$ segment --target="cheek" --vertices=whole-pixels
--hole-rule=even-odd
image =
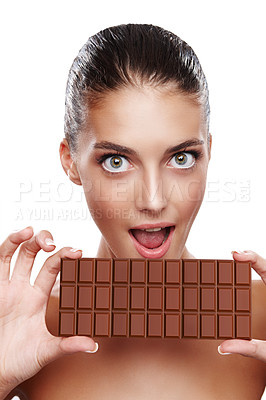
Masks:
[[[191,181],[185,186],[185,191],[184,189],[183,196],[185,201],[192,204],[197,203],[202,201],[204,195],[205,187],[205,182],[196,179]]]
[[[135,175],[132,179],[126,178],[113,179],[105,178],[95,172],[91,175],[94,179],[83,179],[82,182],[85,195],[89,210],[96,224],[101,230],[110,229],[110,225],[105,223],[114,219],[118,227],[127,226],[138,219],[139,215],[136,209],[136,198],[143,194],[143,191],[139,191],[139,186],[145,186],[141,179],[140,182]],[[175,172],[165,174],[162,180],[162,184],[158,186],[158,193],[163,194],[167,197],[168,210],[175,210],[174,212],[178,217],[180,221],[186,222],[195,216],[202,202],[204,196],[206,181],[207,168],[202,167],[197,169],[194,173],[185,175],[176,174]],[[116,229],[116,226],[111,225],[111,230]]]
[[[84,187],[84,190],[87,203],[92,216],[98,226],[101,227],[105,224],[106,220],[114,219],[117,223],[121,222],[126,223],[127,220],[134,218],[134,211],[132,215],[132,201],[134,201],[134,180],[120,179],[105,179],[101,178],[95,179],[89,183],[87,181],[87,188]]]
[[[204,195],[206,184],[206,174],[204,170],[200,170],[189,176],[185,176],[176,178],[173,183],[171,187],[170,201],[173,206],[177,211],[180,219],[186,220],[192,217],[198,210],[202,202]]]

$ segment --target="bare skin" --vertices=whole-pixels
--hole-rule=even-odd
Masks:
[[[229,355],[223,356],[218,353],[217,347],[222,341],[210,340],[188,340],[114,339],[96,338],[100,349],[94,354],[78,353],[70,356],[66,356],[48,365],[34,377],[23,383],[19,388],[26,398],[32,400],[43,400],[48,398],[52,400],[75,399],[82,400],[119,399],[156,399],[177,399],[182,398],[203,400],[214,399],[259,399],[264,391],[266,376],[266,364],[261,361],[239,355]],[[266,321],[264,309],[266,300],[266,289],[260,281],[253,281],[252,313],[253,317],[253,336],[262,339],[266,339]],[[51,297],[48,310],[47,323],[50,331],[55,335],[58,331],[58,297]]]
[[[70,354],[77,351],[91,350],[95,349],[95,343],[92,339],[79,337],[61,338],[52,336],[46,327],[45,318],[48,300],[60,268],[60,257],[65,256],[72,258],[77,258],[81,256],[81,251],[72,252],[70,248],[63,248],[46,260],[32,287],[30,283],[30,276],[35,257],[41,249],[47,252],[54,250],[54,246],[45,242],[46,238],[53,239],[49,231],[42,231],[33,236],[32,226],[21,231],[10,234],[0,246],[0,341],[1,345],[0,360],[0,399],[2,399],[19,383],[34,375],[43,367],[53,360],[66,354]],[[20,246],[19,251],[11,278],[9,280],[10,268],[10,262],[15,251]]]
[[[17,393],[31,400],[52,399],[151,399],[156,400],[163,399],[259,399],[264,389],[266,375],[266,321],[265,312],[266,290],[263,282],[253,282],[253,337],[261,339],[253,341],[227,341],[221,344],[221,351],[239,354],[222,356],[217,352],[218,341],[190,340],[98,339],[100,349],[94,354],[85,353],[97,349],[93,339],[86,337],[57,338],[58,294],[55,287],[51,294],[60,266],[60,257],[78,258],[82,256],[81,251],[71,252],[69,248],[63,248],[47,259],[32,287],[29,282],[31,271],[36,255],[41,249],[48,252],[54,250],[56,246],[45,244],[45,238],[53,239],[50,231],[42,231],[33,236],[32,227],[24,231],[10,234],[0,246],[0,344],[0,399],[8,398]],[[67,141],[63,140],[60,145],[60,157],[63,168],[73,183],[83,186],[88,207],[102,235],[96,257],[141,257],[130,237],[129,231],[134,225],[167,221],[175,226],[173,238],[169,248],[162,258],[194,258],[186,247],[186,240],[203,199],[211,147],[205,131],[201,107],[186,96],[170,93],[164,90],[136,90],[131,88],[109,94],[98,109],[90,110],[88,128],[81,134],[77,157],[72,159]],[[114,150],[109,150],[119,158],[124,169],[120,167],[110,174],[110,158],[99,162],[107,150],[94,145],[107,142],[122,145],[134,151],[127,158],[124,152],[118,156]],[[266,284],[266,260],[251,251],[240,254],[233,252],[234,259],[249,261]],[[10,259],[21,244],[13,275],[9,278]],[[176,161],[176,153],[183,157],[185,164]],[[128,210],[132,211],[130,218],[123,217]],[[167,150],[179,145],[179,151]]]
[[[140,257],[129,235],[129,229],[141,224],[167,222],[175,227],[172,242],[167,253],[168,258],[183,258],[188,254],[185,246],[188,234],[200,207],[204,196],[211,143],[208,145],[206,129],[203,119],[203,113],[201,107],[188,97],[181,94],[174,94],[165,89],[160,90],[150,88],[140,89],[126,88],[107,94],[99,107],[90,110],[87,127],[79,138],[79,147],[75,160],[71,158],[68,144],[65,138],[60,144],[60,157],[63,168],[73,183],[82,185],[89,210],[102,235],[97,255],[103,257]],[[121,164],[118,169],[113,167],[110,154],[114,155]],[[185,158],[183,165],[174,159],[177,154]],[[124,147],[118,153],[114,147],[118,145]],[[179,145],[181,150],[170,150]],[[103,162],[100,158],[109,155]]]

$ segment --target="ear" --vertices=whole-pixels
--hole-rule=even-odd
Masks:
[[[212,135],[213,134],[209,133],[209,144],[208,148],[209,158],[209,162],[211,158],[211,154],[212,142]]]
[[[82,185],[78,171],[75,163],[72,159],[70,153],[69,145],[65,137],[61,142],[60,144],[59,151],[61,163],[64,170],[67,175],[72,182],[78,185]]]

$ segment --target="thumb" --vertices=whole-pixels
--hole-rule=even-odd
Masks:
[[[233,340],[228,340],[223,342],[218,348],[218,352],[223,355],[232,354],[239,354],[245,356],[250,357],[266,362],[266,343],[265,341],[253,339],[249,341],[247,340],[231,339]]]
[[[80,336],[64,337],[56,337],[52,336],[52,339],[48,342],[43,344],[43,345],[39,350],[38,361],[41,367],[42,367],[64,355],[69,355],[78,352],[82,352],[95,353],[98,349],[98,343],[93,340],[92,338]]]
[[[252,267],[260,276],[266,285],[266,260],[255,252],[250,250],[246,250],[248,251],[232,251],[232,255],[235,261],[242,261],[251,262]]]

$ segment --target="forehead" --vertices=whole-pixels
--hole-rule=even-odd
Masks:
[[[96,142],[107,140],[131,147],[141,150],[147,145],[151,151],[152,147],[167,147],[171,144],[175,144],[193,138],[205,138],[202,107],[186,95],[165,90],[160,90],[152,88],[144,88],[140,89],[132,88],[124,88],[106,94],[98,106],[89,110],[87,128],[82,139],[92,145]]]

